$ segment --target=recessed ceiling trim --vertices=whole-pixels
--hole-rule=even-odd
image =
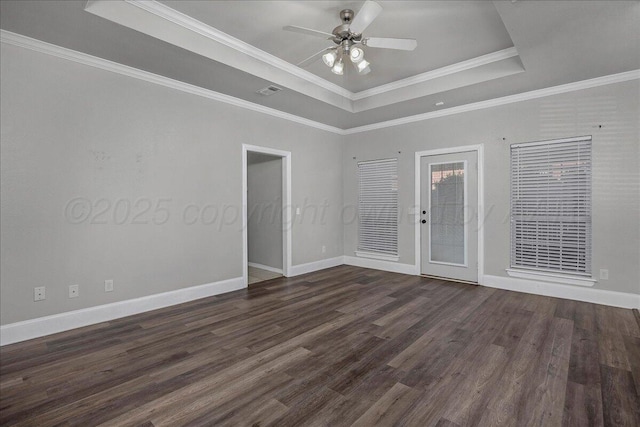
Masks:
[[[360,112],[409,100],[442,93],[448,91],[513,75],[525,72],[519,57],[515,56],[495,62],[491,62],[480,66],[441,76],[412,85],[400,88],[373,96],[354,101],[354,112]]]
[[[640,79],[640,69],[630,71],[556,86],[507,96],[463,105],[440,110],[367,125],[345,129],[343,133],[347,135],[358,133],[416,122],[483,109],[550,96],[560,94],[639,79]]]
[[[292,64],[250,44],[245,42],[187,15],[154,0],[125,0],[126,2],[155,15],[172,22],[206,37],[216,41],[245,54],[310,82],[314,84],[346,98],[350,98],[352,93],[346,89]]]
[[[87,54],[58,46],[22,35],[0,29],[0,42],[34,51],[111,72],[134,78],[173,89],[269,115],[340,135],[348,135],[442,117],[524,101],[612,84],[640,79],[640,69],[625,72],[522,93],[411,116],[347,129],[342,129],[322,123],[260,105],[244,100],[158,75]]]
[[[503,50],[491,53],[485,55],[433,70],[366,90],[354,93],[352,99],[358,100],[417,84],[456,73],[517,56],[518,54],[516,47],[512,47]]]
[[[286,71],[277,66],[266,62],[255,53],[255,49],[246,44],[231,43],[232,37],[220,38],[217,30],[184,15],[184,20],[179,19],[181,14],[157,2],[148,2],[117,0],[119,1],[90,0],[85,7],[85,11],[102,18],[207,58],[251,74],[262,79],[311,97],[347,111],[352,111],[352,101],[341,94],[319,86],[315,83]],[[172,18],[166,18],[167,12]],[[299,73],[305,71],[298,68]]]
[[[517,50],[513,47],[481,56],[356,93],[350,91],[206,24],[155,0],[89,0],[84,10],[96,15],[223,63],[353,113],[412,99],[423,93],[437,93],[442,78],[443,91],[497,78],[524,71],[521,65],[519,69],[509,68],[498,73],[486,73],[481,67],[519,56]],[[459,73],[469,72],[474,69],[478,71],[465,82],[463,77],[456,86],[452,88],[447,78]],[[189,32],[212,42],[206,47],[199,38],[188,39]],[[175,34],[169,31],[172,24],[175,31],[182,34]],[[144,16],[135,11],[145,12]],[[162,21],[171,25],[162,25]]]
[[[154,0],[124,0],[125,2],[197,33],[217,42],[227,46],[270,65],[308,81],[325,89],[349,99],[352,97],[353,93],[312,73],[302,69],[260,49],[178,11]]]
[[[326,131],[342,135],[345,131],[339,128],[254,103],[231,96],[155,74],[128,66],[45,42],[25,36],[0,29],[0,43],[4,43],[18,47],[24,48],[55,57],[141,80],[169,88],[258,112]]]

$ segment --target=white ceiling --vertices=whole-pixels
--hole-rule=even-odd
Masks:
[[[488,1],[378,1],[384,10],[363,34],[367,37],[415,38],[419,45],[413,52],[385,49],[365,48],[367,60],[372,63],[372,72],[364,76],[349,72],[340,77],[334,74],[319,60],[305,68],[310,72],[354,92],[360,91],[505,49],[514,46],[493,4]],[[294,65],[326,47],[336,46],[333,42],[310,36],[283,31],[282,26],[295,25],[331,33],[334,28],[340,24],[339,11],[350,8],[357,13],[364,1],[161,1],[166,5],[290,63]]]
[[[339,22],[338,12],[346,7],[358,11],[364,1],[165,1],[161,2],[73,0],[15,1],[0,1],[0,29],[119,63],[328,125],[345,129],[447,109],[564,84],[640,69],[640,1],[379,1],[384,10],[365,32],[368,36],[417,38],[419,48],[411,52],[367,48],[367,59],[372,62],[372,72],[366,76],[350,75],[343,77],[333,75],[320,61],[303,70],[293,65],[327,45],[324,40],[280,30],[283,25],[296,25],[330,32]],[[267,98],[254,92],[272,83],[285,89]]]

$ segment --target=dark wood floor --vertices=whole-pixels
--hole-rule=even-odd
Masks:
[[[0,425],[122,425],[141,426],[218,425],[274,426],[349,425],[461,426],[472,425],[549,426],[640,426],[640,330],[632,311],[602,306],[344,266],[290,279],[275,279],[256,287],[1,348]]]

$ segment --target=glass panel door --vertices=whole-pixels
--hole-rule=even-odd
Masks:
[[[422,274],[467,282],[478,283],[478,186],[477,155],[476,151],[432,155],[420,157],[420,261]]]
[[[449,163],[433,163],[429,165],[429,172],[431,189],[429,197],[430,207],[430,262],[457,265],[467,265],[465,214],[466,161]]]

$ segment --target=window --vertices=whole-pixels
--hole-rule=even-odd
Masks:
[[[466,266],[467,262],[466,258],[465,187],[465,176],[466,162],[462,162],[429,164],[429,169],[431,188],[429,196],[429,203],[431,215],[429,241],[429,262],[438,263]]]
[[[381,258],[397,258],[398,252],[398,214],[397,191],[397,159],[385,159],[358,163],[359,187],[358,215],[359,219],[358,250],[355,254],[363,256],[377,255]]]
[[[523,144],[511,145],[511,267],[551,273],[561,273],[583,276],[591,276],[591,136]]]

